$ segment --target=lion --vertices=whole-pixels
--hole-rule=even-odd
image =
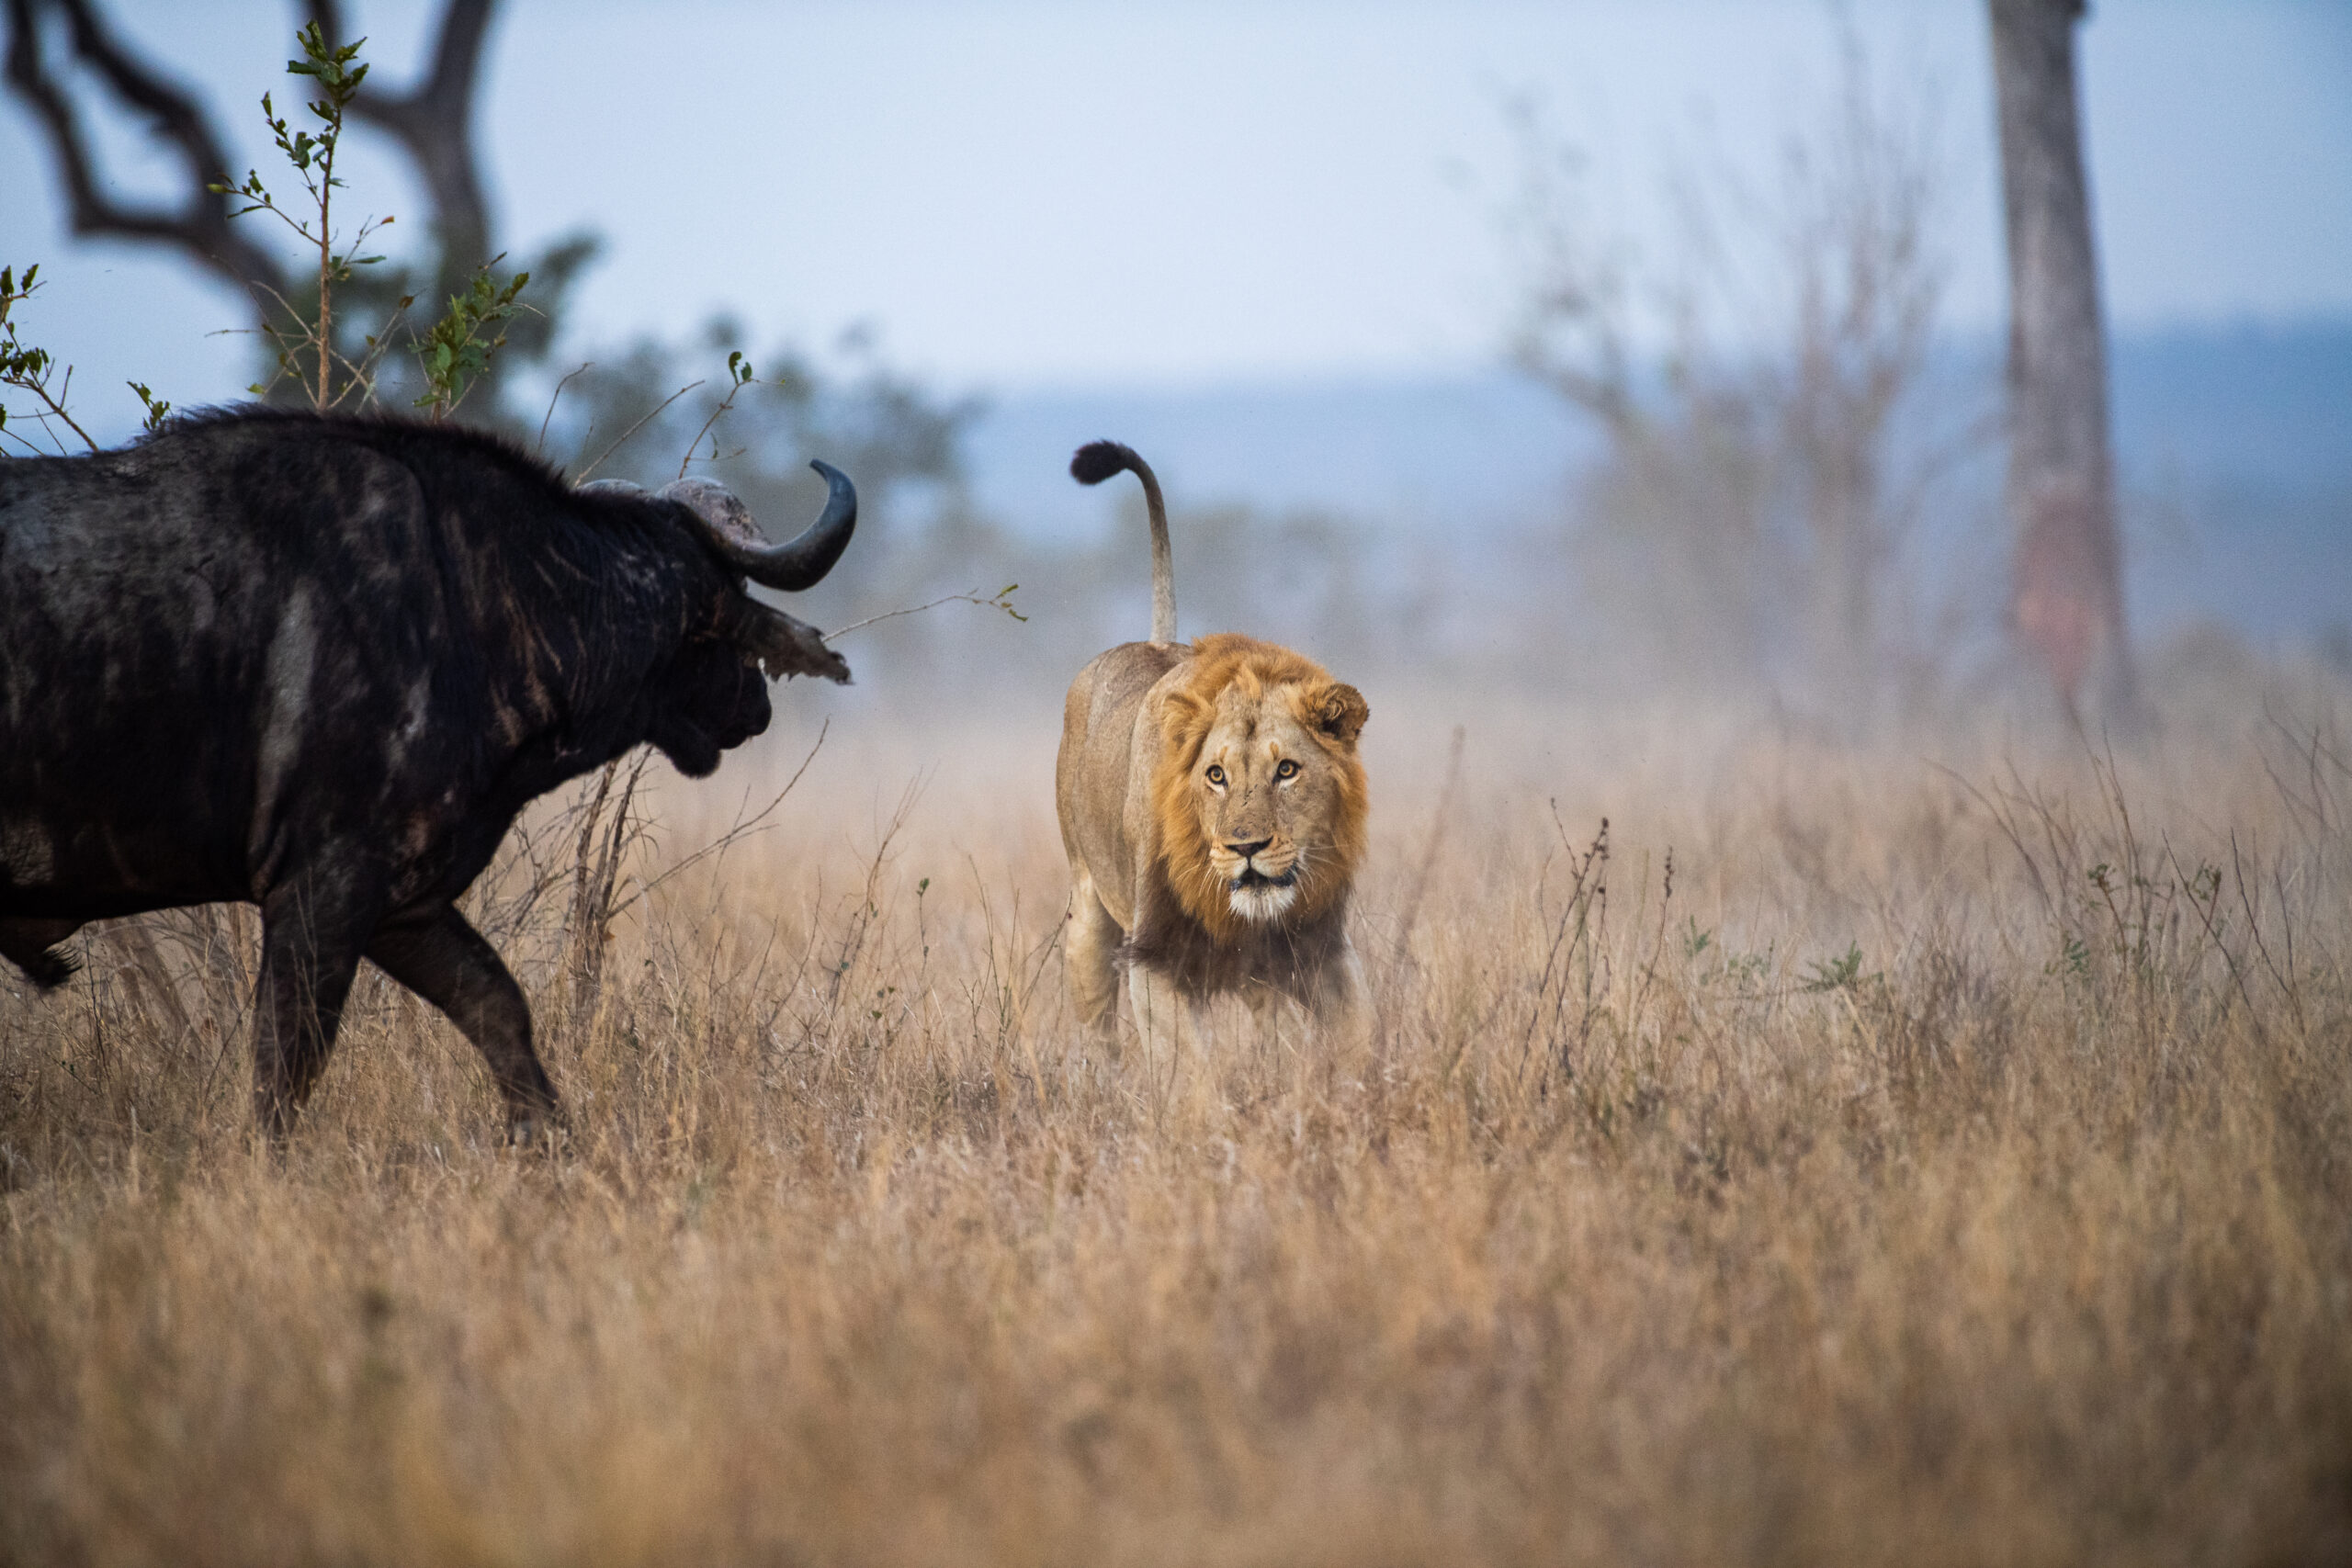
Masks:
[[[1152,639],[1118,645],[1091,660],[1069,687],[1057,765],[1057,816],[1073,880],[1065,956],[1073,1009],[1090,1028],[1115,1039],[1119,973],[1126,973],[1131,1010],[1147,1050],[1201,1032],[1209,998],[1238,993],[1263,1026],[1284,997],[1300,1005],[1320,1027],[1361,1038],[1371,1027],[1363,971],[1346,930],[1349,897],[1367,843],[1368,788],[1357,742],[1370,713],[1363,695],[1299,652],[1238,633],[1177,643],[1170,549],[1161,491],[1150,468],[1129,447],[1105,440],[1080,448],[1069,466],[1078,482],[1092,486],[1125,470],[1140,479],[1148,505],[1153,562]]]

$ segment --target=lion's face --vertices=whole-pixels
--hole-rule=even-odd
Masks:
[[[1315,671],[1308,679],[1270,683],[1244,678],[1170,704],[1167,761],[1182,766],[1181,780],[1171,767],[1161,778],[1164,834],[1183,819],[1192,853],[1170,853],[1170,875],[1184,904],[1215,931],[1238,921],[1261,924],[1320,913],[1345,893],[1362,857],[1366,826],[1366,788],[1356,743],[1369,709],[1357,690]]]

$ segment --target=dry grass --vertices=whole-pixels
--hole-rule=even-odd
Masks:
[[[577,1131],[556,1157],[504,1153],[482,1073],[447,1028],[379,986],[366,990],[292,1152],[277,1161],[248,1141],[232,942],[161,996],[148,958],[112,937],[61,998],[0,998],[0,1559],[28,1562],[876,1563],[2343,1561],[2352,1547],[2352,856],[2339,693],[2304,688],[2107,762],[2062,747],[2030,762],[1955,741],[1941,759],[1820,751],[1782,737],[1534,713],[1474,716],[1461,789],[1428,886],[1419,886],[1452,716],[1374,689],[1378,840],[1361,918],[1388,1010],[1378,1055],[1352,1061],[1235,1027],[1214,1061],[1104,1057],[1075,1038],[1061,1004],[1048,728],[956,755],[941,733],[846,719],[771,833],[673,883],[621,929],[598,1016],[541,1022]],[[748,781],[799,760],[788,738],[671,806],[720,814]],[[933,769],[878,855],[902,786]],[[1604,813],[1610,853],[1577,874]]]

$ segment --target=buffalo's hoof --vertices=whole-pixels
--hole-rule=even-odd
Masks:
[[[551,1105],[534,1109],[510,1108],[504,1139],[510,1147],[549,1153],[558,1151],[569,1142],[570,1129],[559,1108]]]

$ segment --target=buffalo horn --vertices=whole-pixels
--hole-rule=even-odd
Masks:
[[[660,496],[685,505],[704,525],[708,537],[721,556],[753,582],[784,592],[806,591],[823,578],[848,545],[856,521],[856,495],[850,479],[822,460],[812,460],[810,467],[828,479],[829,499],[820,518],[800,537],[781,545],[767,544],[742,502],[717,481],[699,478],[680,479],[661,490]]]

